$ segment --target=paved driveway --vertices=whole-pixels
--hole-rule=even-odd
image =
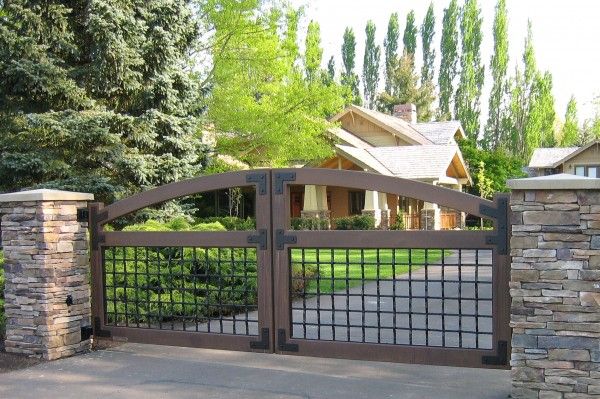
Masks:
[[[135,344],[126,344],[119,347],[52,362],[46,362],[31,368],[0,375],[0,398],[31,399],[55,398],[66,399],[118,398],[139,399],[172,398],[259,399],[286,399],[309,398],[316,399],[391,398],[414,399],[434,398],[438,399],[506,399],[510,390],[510,376],[508,371],[399,364],[209,350]]]

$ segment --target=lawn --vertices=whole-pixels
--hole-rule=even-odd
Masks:
[[[311,294],[319,293],[328,294],[334,291],[340,291],[361,285],[363,280],[389,279],[395,275],[399,275],[420,269],[426,263],[435,263],[441,259],[442,250],[406,249],[307,249],[292,249],[291,255],[294,274],[293,280],[302,280],[302,271],[304,267],[306,282],[306,293]]]

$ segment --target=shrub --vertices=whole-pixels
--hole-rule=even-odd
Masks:
[[[329,220],[327,219],[316,218],[302,217],[295,218],[291,218],[290,222],[292,230],[329,230]]]
[[[403,212],[400,212],[396,215],[395,222],[389,226],[390,230],[405,230],[404,217]]]
[[[224,226],[227,231],[238,231],[255,230],[256,226],[256,222],[254,218],[249,217],[245,219],[237,217],[229,216],[224,217],[212,217],[196,219],[198,223],[204,223],[204,224],[217,222]]]
[[[310,281],[310,279],[316,278],[317,274],[317,265],[313,264],[306,264],[304,267],[304,274],[302,269],[302,265],[297,264],[293,264],[292,269],[291,287],[292,297],[296,298],[302,296],[305,291],[306,286]]]
[[[375,230],[375,217],[368,215],[356,215],[354,216],[344,217],[338,218],[334,220],[336,230]]]

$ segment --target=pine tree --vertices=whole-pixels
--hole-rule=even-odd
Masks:
[[[399,21],[397,12],[390,15],[386,37],[384,40],[385,58],[385,91],[390,93],[391,87],[391,75],[394,68],[394,63],[396,60],[398,55],[397,53],[399,41]]]
[[[441,57],[440,71],[438,76],[439,96],[439,119],[444,120],[452,119],[452,99],[454,92],[454,84],[458,71],[458,39],[459,35],[458,30],[458,20],[460,12],[457,0],[451,0],[450,4],[444,11],[442,34],[440,47]]]
[[[311,20],[308,26],[305,44],[305,67],[307,80],[313,81],[319,77],[323,51],[321,47],[320,28],[319,24]]]
[[[415,17],[414,10],[411,10],[407,15],[406,24],[403,37],[404,53],[412,55],[413,59],[416,52],[417,40],[417,34],[418,30],[415,21]]]
[[[351,94],[351,103],[358,105],[362,105],[362,100],[360,96],[358,75],[354,72],[356,51],[356,41],[354,32],[351,27],[346,27],[343,37],[343,42],[341,50],[342,54],[343,72],[342,70],[341,81],[343,86],[346,87]]]
[[[461,122],[469,139],[473,140],[477,140],[480,128],[480,101],[484,79],[484,67],[481,62],[480,48],[482,39],[481,23],[482,25],[481,11],[476,0],[466,0],[465,4],[462,10],[460,23],[462,48],[460,61],[461,69],[459,84],[455,97],[455,118]]]
[[[3,16],[0,20],[0,121],[3,130],[0,139],[0,190],[13,190],[29,187],[49,187],[92,192],[99,200],[110,201],[147,187],[159,185],[195,175],[201,170],[203,158],[199,137],[196,105],[200,91],[188,71],[187,57],[196,42],[198,29],[191,10],[184,0],[138,2],[134,3],[99,0],[92,2],[71,1],[67,2],[18,0],[3,4]]]
[[[494,150],[502,146],[506,147],[508,133],[503,128],[503,120],[506,116],[507,98],[507,86],[508,82],[507,75],[509,56],[508,37],[508,20],[506,6],[506,0],[498,0],[494,22],[494,51],[491,58],[490,67],[492,75],[493,83],[489,99],[489,113],[483,141],[484,147],[488,149]]]
[[[435,50],[432,45],[435,32],[435,18],[433,6],[431,2],[420,30],[422,42],[423,54],[423,63],[421,71],[421,83],[429,82],[433,82],[434,74]]]
[[[580,144],[584,144],[579,142],[580,141],[578,124],[577,109],[577,105],[575,97],[572,95],[567,105],[565,116],[565,121],[563,126],[561,139],[560,144],[563,147],[571,147]]]
[[[380,55],[381,51],[380,46],[375,44],[375,34],[376,28],[374,22],[370,20],[367,23],[365,31],[366,35],[365,49],[363,65],[363,89],[365,100],[365,105],[369,108],[374,109],[377,90],[380,74],[379,75],[380,65]]]

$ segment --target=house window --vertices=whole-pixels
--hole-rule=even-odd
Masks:
[[[361,214],[365,204],[365,191],[349,191],[349,215],[357,215]]]
[[[587,166],[579,165],[581,166],[575,166],[575,174],[579,176],[584,176],[589,177],[596,178],[600,177],[600,167],[599,165],[595,165]]]

